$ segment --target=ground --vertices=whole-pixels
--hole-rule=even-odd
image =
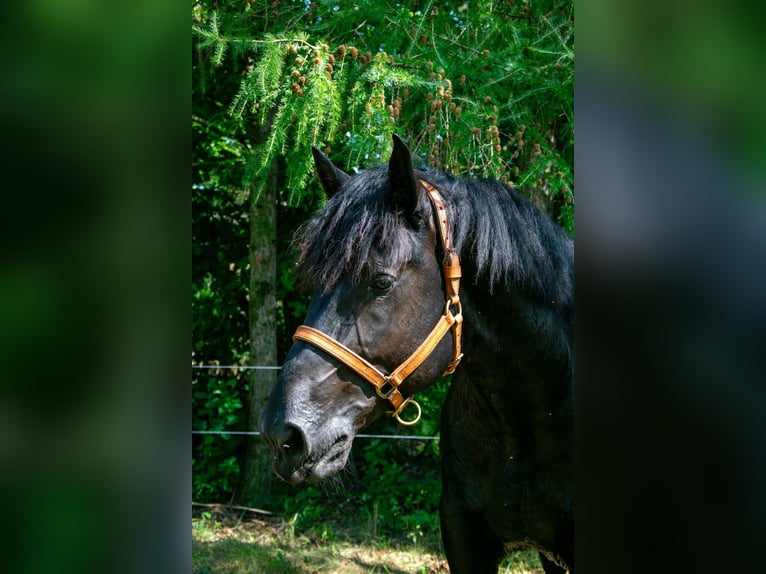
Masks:
[[[438,540],[424,540],[420,543],[374,539],[346,525],[325,524],[302,529],[283,517],[240,510],[195,507],[192,528],[192,574],[447,574],[449,570]],[[501,574],[543,574],[534,553],[516,553],[503,564]]]

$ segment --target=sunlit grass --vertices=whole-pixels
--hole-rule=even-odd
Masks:
[[[204,512],[192,520],[192,574],[226,573],[231,574],[364,574],[383,573],[447,574],[449,570],[442,552],[435,550],[441,546],[438,538],[421,540],[417,543],[405,540],[391,540],[374,537],[367,532],[363,519],[356,528],[348,520],[341,523],[325,523],[300,530],[293,521],[277,517],[264,520],[241,516],[227,516],[216,513]],[[543,574],[535,552],[518,552],[505,560],[500,570],[501,574]]]

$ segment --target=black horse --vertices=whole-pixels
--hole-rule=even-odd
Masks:
[[[354,434],[387,411],[403,422],[420,415],[412,396],[457,366],[443,409],[441,430],[442,488],[440,511],[443,543],[452,573],[494,573],[507,550],[537,548],[546,572],[574,572],[573,357],[573,241],[561,228],[514,190],[496,181],[460,179],[441,172],[414,170],[408,149],[396,135],[389,165],[348,176],[314,148],[317,173],[329,201],[306,225],[296,238],[304,281],[316,288],[305,322],[298,330],[262,419],[262,432],[275,453],[275,472],[287,482],[316,481],[332,476],[346,465]]]

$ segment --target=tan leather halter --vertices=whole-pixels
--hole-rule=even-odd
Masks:
[[[437,190],[426,181],[420,179],[420,184],[424,187],[435,210],[438,231],[444,253],[443,268],[447,300],[444,312],[431,332],[419,347],[400,365],[391,374],[386,375],[361,356],[319,330],[303,325],[299,326],[293,336],[293,340],[300,340],[311,344],[332,356],[350,368],[375,387],[378,396],[389,401],[393,407],[393,411],[389,411],[401,424],[410,426],[417,423],[421,415],[421,406],[410,397],[404,398],[398,388],[406,378],[414,372],[434,350],[448,331],[453,331],[453,357],[443,375],[452,374],[462,358],[461,344],[462,330],[462,309],[459,297],[461,269],[458,255],[452,245],[447,209],[443,199]],[[409,403],[416,407],[417,414],[413,420],[403,420],[399,415]]]

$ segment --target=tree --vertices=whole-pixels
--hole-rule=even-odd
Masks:
[[[249,216],[251,257],[249,294],[250,333],[273,332],[273,314],[280,306],[272,278],[279,231],[271,223],[294,205],[311,209],[322,203],[320,188],[313,182],[310,146],[318,146],[349,172],[383,162],[390,150],[391,133],[399,133],[410,145],[421,164],[468,176],[497,178],[515,185],[574,234],[573,139],[573,3],[552,0],[464,2],[415,1],[411,6],[391,0],[360,0],[352,4],[287,1],[260,3],[196,2],[192,11],[198,65],[195,86],[208,86],[194,95],[214,102],[215,118],[237,143],[242,209]],[[252,473],[268,462],[255,462],[252,453],[242,459],[248,492],[259,489]],[[266,386],[257,389],[253,380],[248,405],[250,415],[261,411]],[[276,270],[281,282],[292,283],[289,269]],[[282,304],[279,322],[289,320]],[[259,342],[259,350],[275,345]]]
[[[250,238],[249,328],[251,357],[255,365],[270,366],[277,365],[276,275],[277,261],[276,232],[277,186],[278,174],[276,161],[268,168],[265,180],[256,182],[261,187],[250,192],[259,198],[250,202]],[[239,492],[244,501],[269,499],[271,492],[271,454],[264,442],[251,435],[248,440],[242,479]],[[276,380],[275,372],[271,370],[253,370],[250,379],[250,391],[248,395],[248,430],[259,429],[260,416]]]

